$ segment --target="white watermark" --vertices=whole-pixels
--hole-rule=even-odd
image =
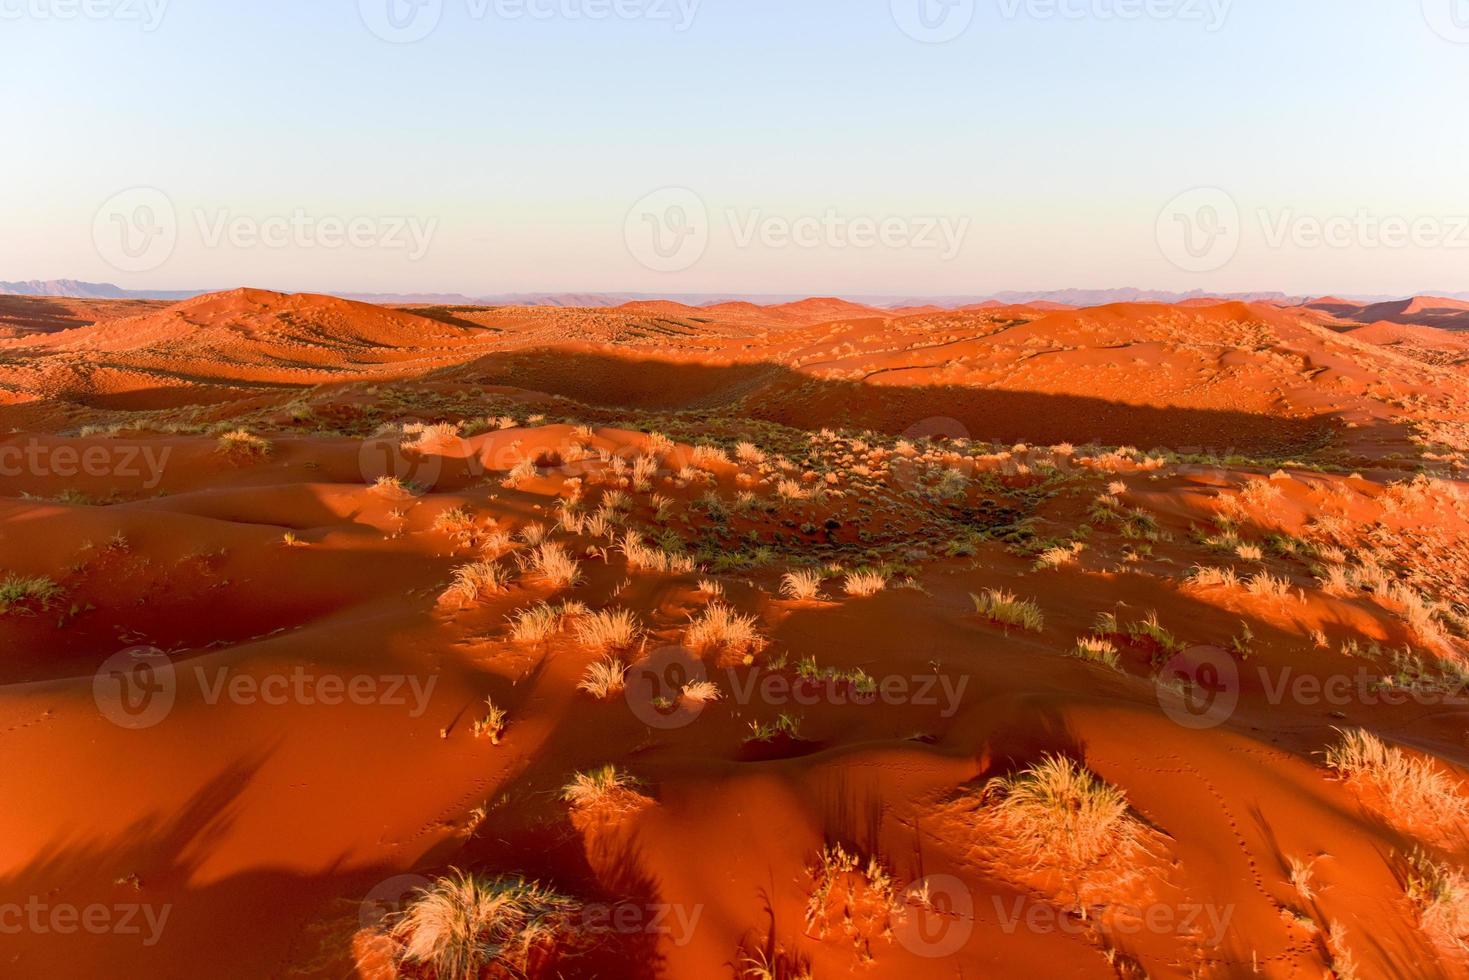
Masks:
[[[691,30],[703,0],[460,0],[465,16],[472,22],[494,21],[503,23],[564,21],[568,22],[641,21],[667,26],[679,34]],[[359,0],[359,12],[363,23],[372,34],[385,41],[399,44],[414,43],[430,36],[441,26],[446,10],[445,0]]]
[[[725,209],[715,220],[701,196],[686,188],[664,188],[641,199],[629,212],[624,222],[624,238],[630,254],[642,265],[655,272],[680,272],[692,268],[703,258],[717,229],[736,249],[867,251],[880,249],[932,252],[943,262],[955,261],[962,250],[972,222],[968,216],[847,214],[835,208],[797,215],[767,213],[763,208]]]
[[[1290,207],[1277,212],[1261,209],[1256,214],[1269,248],[1307,248],[1424,249],[1469,248],[1469,215],[1447,216],[1424,215],[1410,216],[1377,214],[1367,209],[1359,209],[1351,214],[1321,215],[1303,214]]]
[[[93,238],[100,258],[121,271],[135,273],[158,270],[174,255],[182,232],[191,227],[203,248],[341,250],[375,250],[401,253],[410,261],[420,261],[428,254],[438,228],[439,218],[405,215],[349,214],[318,214],[299,207],[280,213],[266,214],[240,213],[228,207],[194,208],[186,214],[192,221],[183,221],[171,198],[158,188],[138,187],[119,192],[101,205],[93,218]]]
[[[410,674],[350,675],[314,673],[299,665],[290,670],[259,675],[234,672],[230,667],[179,669],[166,654],[156,648],[142,647],[123,651],[109,658],[93,676],[94,701],[103,717],[123,728],[138,730],[154,727],[168,718],[178,698],[181,678],[192,678],[204,704],[212,707],[225,703],[246,707],[320,706],[335,707],[343,705],[405,707],[414,720],[426,714],[438,677],[421,678]]]
[[[18,935],[27,933],[40,936],[109,935],[139,937],[145,947],[153,947],[159,942],[173,907],[169,904],[159,906],[143,903],[94,903],[83,905],[49,902],[39,896],[31,896],[24,902],[0,903],[0,935]]]
[[[1455,44],[1469,44],[1469,0],[1421,0],[1422,15],[1431,29],[1442,38]]]
[[[97,477],[141,478],[143,487],[150,490],[158,487],[173,448],[141,445],[94,444],[85,446],[51,445],[32,438],[20,445],[0,445],[0,476],[13,477],[23,476],[73,478],[80,476]]]
[[[1238,253],[1248,231],[1270,249],[1311,249],[1424,250],[1469,249],[1469,215],[1382,213],[1366,207],[1339,213],[1310,213],[1291,207],[1277,209],[1257,208],[1247,221],[1235,197],[1220,187],[1201,187],[1184,192],[1170,201],[1159,214],[1155,231],[1159,251],[1175,266],[1187,272],[1202,273],[1218,271],[1231,263]]]
[[[996,0],[1002,17],[1007,20],[1019,19],[1080,21],[1089,20],[1105,22],[1170,21],[1202,25],[1207,32],[1217,32],[1225,26],[1234,0]]]
[[[970,677],[937,673],[872,676],[860,671],[821,670],[811,662],[778,670],[761,667],[727,668],[712,673],[699,657],[681,647],[668,645],[628,668],[623,695],[632,713],[650,727],[669,730],[687,726],[698,718],[711,701],[687,694],[711,683],[717,688],[718,698],[743,708],[758,706],[773,708],[831,706],[913,706],[934,708],[943,719],[953,718],[961,708]]]
[[[154,32],[161,26],[171,0],[0,0],[0,21],[31,20],[43,22],[110,21],[139,25],[144,32]]]
[[[1220,948],[1228,937],[1236,906],[1201,903],[1152,903],[1145,905],[1109,904],[1085,919],[1048,903],[1035,901],[1021,895],[1008,900],[994,894],[991,898],[1002,931],[1008,934],[1024,931],[1041,934],[1061,933],[1083,937],[1095,930],[1112,937],[1145,934],[1192,937],[1210,948]]]
[[[1165,714],[1178,725],[1195,730],[1213,729],[1227,723],[1236,712],[1247,686],[1273,708],[1288,704],[1300,707],[1344,709],[1352,707],[1413,706],[1462,709],[1469,706],[1469,680],[1461,676],[1430,677],[1385,675],[1363,667],[1353,671],[1324,674],[1301,672],[1290,666],[1275,667],[1260,665],[1246,670],[1229,652],[1217,647],[1193,647],[1173,657],[1155,676],[1158,700]]]

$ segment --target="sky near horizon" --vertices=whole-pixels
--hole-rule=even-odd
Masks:
[[[288,0],[0,0],[0,83],[7,123],[0,151],[0,280],[77,278],[141,289],[258,287],[345,292],[631,291],[657,293],[958,295],[1071,287],[1398,295],[1469,290],[1469,0]]]

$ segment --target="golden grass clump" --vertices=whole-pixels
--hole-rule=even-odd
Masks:
[[[577,688],[600,700],[606,700],[623,691],[625,686],[626,666],[618,659],[608,658],[588,666]]]
[[[584,808],[594,806],[621,791],[630,790],[636,785],[636,781],[610,764],[591,771],[576,774],[570,782],[563,787],[562,798],[577,808]]]
[[[753,615],[742,615],[729,606],[721,602],[713,602],[702,612],[692,618],[685,636],[685,642],[693,651],[702,652],[718,649],[727,651],[738,656],[752,656],[765,646],[766,641],[757,629],[757,618]]]
[[[1390,821],[1431,826],[1448,832],[1469,820],[1469,807],[1460,792],[1460,783],[1451,779],[1430,759],[1413,757],[1362,729],[1349,729],[1340,733],[1340,741],[1325,751],[1325,764],[1354,789],[1367,791],[1367,805]]]
[[[221,434],[216,441],[216,451],[222,454],[240,457],[258,458],[270,455],[273,450],[272,444],[267,440],[244,429],[238,429]]]
[[[981,805],[978,814],[984,832],[1002,859],[1026,876],[1036,872],[1058,874],[1080,905],[1109,900],[1114,885],[1137,876],[1146,847],[1148,828],[1131,812],[1125,792],[1107,783],[1079,763],[1060,755],[1047,755],[1033,767],[1013,775],[990,780],[979,795]]]
[[[1018,599],[1013,593],[999,589],[989,589],[980,594],[971,594],[976,612],[994,622],[1009,626],[1016,626],[1032,632],[1041,632],[1044,627],[1044,616],[1038,605],[1031,601]]]
[[[534,643],[545,641],[559,632],[567,620],[585,615],[585,607],[578,603],[553,604],[542,602],[511,614],[508,619],[511,625],[511,635],[517,642]]]
[[[534,548],[526,559],[527,566],[554,587],[561,588],[571,587],[582,580],[579,563],[569,555],[563,546],[546,540]]]
[[[1109,638],[1094,636],[1080,637],[1069,655],[1105,666],[1113,670],[1121,670],[1118,648]]]
[[[824,847],[810,873],[812,882],[805,912],[806,933],[822,940],[838,924],[846,938],[853,942],[864,961],[870,961],[873,953],[871,942],[889,931],[891,919],[899,906],[896,883],[891,874],[875,856],[862,861],[858,854],[838,844]]]
[[[398,962],[412,969],[429,969],[441,980],[475,980],[487,969],[498,969],[512,976],[524,976],[536,957],[558,946],[577,942],[575,927],[581,905],[533,881],[517,878],[481,878],[456,870],[418,891],[391,925],[390,935],[399,945]]]
[[[454,570],[451,584],[441,596],[441,601],[456,601],[462,605],[472,604],[487,596],[504,593],[510,577],[508,569],[494,562],[482,561],[459,566]]]
[[[64,590],[49,578],[42,576],[23,576],[11,573],[4,576],[0,581],[0,615],[9,614],[13,609],[28,613],[32,611],[31,607],[36,606],[44,609],[63,594]]]
[[[482,718],[475,721],[472,726],[472,734],[475,739],[486,738],[490,740],[492,744],[498,746],[501,742],[509,714],[503,708],[497,707],[492,699],[487,698],[485,702],[487,709],[486,715]]]
[[[579,644],[599,652],[628,649],[634,645],[644,631],[632,612],[626,609],[606,610],[580,617],[575,624],[574,632]]]
[[[1462,871],[1433,860],[1420,850],[1409,857],[1405,891],[1416,908],[1420,929],[1436,944],[1445,950],[1462,952],[1469,948],[1469,880]]]
[[[413,440],[406,440],[401,443],[402,451],[426,453],[452,446],[460,440],[460,425],[452,423],[439,423],[427,425],[416,423],[404,426],[403,432],[405,436],[415,436]]]
[[[815,600],[821,597],[822,577],[819,572],[812,570],[797,570],[785,574],[782,580],[781,593],[788,598],[796,600]]]
[[[857,597],[868,597],[883,591],[887,587],[888,577],[883,571],[867,569],[849,573],[844,576],[843,589],[847,595]]]

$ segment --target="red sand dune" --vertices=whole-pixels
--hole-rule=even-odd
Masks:
[[[123,307],[93,324],[0,341],[0,912],[39,916],[0,936],[0,976],[433,978],[413,957],[415,891],[461,870],[485,880],[533,879],[565,897],[519,964],[533,977],[1320,976],[1465,976],[1466,751],[1469,393],[1461,367],[1403,356],[1427,328],[1353,328],[1322,311],[1243,303],[885,312],[822,299],[768,308],[641,303],[614,310],[371,306],[327,297],[239,290],[175,305]],[[1383,740],[1398,775],[1333,769],[1323,753],[1357,728]],[[1086,792],[1060,805],[1023,808],[1023,788],[1059,756]],[[626,688],[597,696],[594,669],[612,659]],[[610,765],[625,778],[570,794],[577,777]],[[636,626],[627,636],[593,617],[623,611]],[[699,624],[726,604],[738,616],[722,630]],[[89,910],[96,928],[66,928],[68,910]],[[531,612],[545,629],[512,628]]]

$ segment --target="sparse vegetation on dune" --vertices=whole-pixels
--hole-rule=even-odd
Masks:
[[[1469,803],[1461,792],[1461,784],[1447,775],[1439,765],[1427,758],[1416,757],[1362,729],[1350,729],[1340,733],[1339,741],[1324,753],[1326,765],[1350,785],[1366,794],[1366,804],[1390,822],[1448,830],[1462,827],[1469,819]]]
[[[874,595],[886,589],[888,582],[888,576],[882,571],[869,569],[849,573],[844,576],[843,583],[843,589],[847,595],[857,597],[865,597]]]
[[[815,600],[821,597],[822,577],[819,572],[811,570],[798,570],[784,574],[782,580],[781,591],[785,597],[797,600]]]
[[[0,574],[17,765],[55,738],[66,777],[94,787],[119,743],[94,713],[55,709],[27,683],[72,684],[87,703],[92,669],[118,646],[316,662],[318,643],[342,635],[365,665],[422,671],[439,684],[427,713],[343,710],[337,725],[302,707],[231,713],[231,737],[292,746],[237,802],[252,822],[264,802],[292,819],[326,821],[299,843],[301,860],[330,866],[330,822],[399,828],[437,855],[461,846],[477,871],[440,878],[355,948],[411,980],[698,968],[782,980],[850,967],[894,977],[925,969],[903,938],[961,924],[973,938],[939,963],[982,976],[1001,949],[1013,971],[1142,975],[1375,974],[1436,953],[1452,966],[1468,941],[1461,827],[1469,824],[1452,713],[1413,704],[1462,691],[1469,657],[1469,501],[1414,470],[1454,464],[1406,448],[1404,416],[1457,416],[1418,362],[1395,374],[1396,355],[1351,378],[1350,334],[1275,303],[1073,311],[868,312],[815,328],[715,309],[470,309],[411,315],[414,331],[463,330],[406,353],[389,344],[310,385],[250,385],[248,399],[132,412],[82,400],[67,404],[63,440],[107,438],[109,450],[167,435],[176,456],[164,494],[103,478],[76,488],[22,476],[0,543],[56,579]],[[574,902],[531,881],[479,872],[510,854],[516,870],[610,905],[707,904],[696,940],[580,931]],[[1172,691],[1204,696],[1212,678],[1187,679],[1196,643],[1240,666],[1239,707],[1217,730],[1176,723]],[[1219,946],[1189,928],[1113,932],[1138,909],[1218,898],[1242,902]],[[300,761],[316,741],[334,759],[360,741],[391,771],[432,773],[432,793],[362,792],[360,774]],[[707,670],[662,672],[653,704],[670,726],[641,717],[648,650],[682,644]],[[1347,704],[1298,703],[1296,685],[1349,673],[1366,678]],[[1005,917],[1054,914],[1070,935],[1005,937],[989,908],[998,897]],[[1300,766],[1333,716],[1352,726],[1304,783]],[[362,867],[401,865],[403,832],[363,841]],[[213,902],[162,869],[140,875],[150,896]],[[147,806],[117,797],[118,821],[141,821],[178,801],[143,786]],[[220,860],[263,867],[255,835],[224,835]],[[208,720],[185,704],[146,737],[153,746]],[[1249,441],[1247,455],[1178,450],[1183,438]],[[949,875],[967,888],[976,912],[959,913],[936,882]],[[211,776],[208,758],[183,752],[178,785]],[[1240,800],[1270,817],[1278,842],[1261,837]],[[1303,416],[1367,420],[1316,432]],[[1239,862],[1207,862],[1222,833]],[[332,793],[350,813],[302,810]],[[626,773],[632,767],[658,786],[658,805]],[[1249,863],[1257,889],[1222,880]],[[296,951],[285,925],[261,942]],[[673,855],[713,854],[687,872]],[[71,553],[31,558],[50,539]]]
[[[623,791],[629,791],[636,785],[636,780],[609,764],[588,772],[577,773],[562,791],[562,799],[578,808],[594,807]]]
[[[977,613],[993,622],[1008,626],[1013,626],[1034,632],[1041,632],[1044,628],[1044,615],[1037,604],[1032,601],[1019,599],[1012,593],[1002,589],[987,589],[983,593],[970,595]]]
[[[1056,872],[1081,906],[1094,901],[1106,902],[1108,887],[1135,876],[1146,849],[1148,829],[1131,811],[1126,794],[1070,758],[1050,754],[1035,765],[1014,775],[991,779],[977,796],[979,821],[1007,865],[1018,869]]]
[[[25,613],[47,608],[64,594],[64,590],[49,578],[44,576],[27,576],[10,573],[0,579],[0,615],[18,612]]]
[[[237,429],[220,434],[216,442],[216,450],[222,454],[242,458],[261,458],[271,454],[273,447],[270,441],[243,429]]]
[[[484,598],[504,592],[510,579],[509,570],[495,562],[481,561],[460,566],[454,570],[452,582],[441,598],[447,601],[453,601],[463,605],[475,603]]]
[[[578,944],[577,925],[581,904],[534,881],[518,878],[492,878],[475,876],[455,870],[412,895],[405,909],[391,921],[390,934],[398,945],[397,959],[404,967],[430,969],[440,980],[476,980],[487,970],[500,970],[511,976],[523,976],[537,955]]]
[[[574,629],[578,642],[585,647],[600,652],[605,652],[626,650],[634,646],[643,633],[643,629],[632,612],[625,609],[608,609],[578,617]]]
[[[739,613],[723,602],[713,602],[701,612],[693,616],[685,633],[685,643],[696,652],[720,650],[739,657],[751,657],[763,648],[766,641],[759,631],[757,617]]]

